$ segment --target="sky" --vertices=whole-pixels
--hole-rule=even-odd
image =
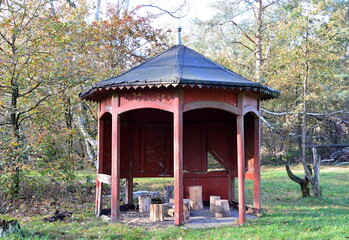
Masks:
[[[187,15],[179,20],[171,17],[169,15],[165,15],[161,17],[155,21],[155,25],[160,26],[166,25],[177,28],[180,24],[185,32],[185,26],[191,19],[196,18],[202,20],[206,20],[214,15],[214,11],[208,6],[215,1],[213,0],[133,0],[129,0],[129,9],[133,9],[136,5],[152,4],[160,7],[167,10],[172,11],[176,9],[185,1],[186,1],[187,5],[184,9],[183,13],[187,13]],[[112,3],[118,2],[115,0],[102,0],[102,4],[106,5],[107,2]],[[148,7],[145,10],[150,11],[156,13],[160,12],[154,8]]]
[[[185,15],[182,19],[176,19],[166,14],[154,21],[154,26],[162,28],[163,27],[167,29],[173,29],[176,33],[178,26],[182,26],[182,35],[190,35],[190,29],[189,24],[192,19],[197,18],[201,20],[207,20],[211,18],[214,14],[214,9],[210,8],[210,4],[214,2],[214,0],[186,0],[187,5],[185,6],[183,11],[183,15],[181,13],[180,16]],[[149,2],[153,2],[153,4],[158,6],[164,9],[172,11],[178,8],[185,0],[155,0],[151,1],[147,0],[130,0],[130,7],[136,5],[149,4]],[[156,9],[147,7],[147,11],[156,11]]]

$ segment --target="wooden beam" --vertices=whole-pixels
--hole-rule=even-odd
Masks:
[[[238,183],[239,215],[239,224],[244,224],[245,222],[246,217],[245,200],[245,154],[244,133],[244,123],[243,116],[238,114],[237,119],[237,144],[238,176]]]
[[[109,184],[110,185],[112,181],[111,178],[111,176],[106,174],[97,174],[97,180],[103,183]]]
[[[118,112],[119,99],[117,94],[114,94],[112,98],[112,164],[111,179],[112,177],[111,186],[111,222],[118,222],[120,217],[119,209],[120,189],[120,118]]]
[[[177,90],[174,102],[175,109],[173,114],[174,118],[173,126],[174,134],[173,132],[174,140],[174,182],[174,202],[175,200],[174,206],[175,216],[174,221],[175,225],[180,225],[184,224],[183,205],[183,118],[182,101],[182,97],[180,93],[179,95],[179,90]]]
[[[253,205],[255,213],[260,213],[261,206],[260,197],[260,121],[259,117],[255,117],[254,122],[254,178],[253,201]]]

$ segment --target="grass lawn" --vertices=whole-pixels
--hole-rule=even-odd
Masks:
[[[288,179],[284,168],[274,168],[264,167],[262,171],[262,194],[263,216],[250,220],[243,226],[213,228],[196,230],[183,227],[176,227],[160,228],[151,230],[139,227],[135,228],[126,225],[105,223],[94,216],[93,211],[93,202],[73,205],[74,217],[61,222],[46,223],[41,221],[44,216],[34,215],[19,219],[24,235],[14,234],[4,238],[9,239],[191,239],[195,240],[204,239],[331,239],[349,239],[349,167],[321,167],[321,183],[323,194],[323,199],[301,198],[300,186]],[[139,179],[137,188],[153,190],[160,188],[165,184],[169,184],[172,179]],[[248,201],[251,201],[251,184],[247,182],[248,189],[247,193]],[[301,175],[301,167],[293,171]]]

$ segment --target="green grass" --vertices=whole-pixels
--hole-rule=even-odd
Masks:
[[[50,223],[41,222],[42,216],[33,216],[20,220],[24,236],[14,234],[5,239],[191,239],[195,240],[204,239],[321,239],[349,239],[349,167],[322,167],[321,172],[321,183],[323,194],[323,199],[307,198],[301,198],[300,186],[288,179],[284,168],[263,168],[262,173],[262,194],[263,216],[250,220],[243,226],[214,228],[195,230],[182,227],[172,227],[149,230],[141,227],[132,227],[120,224],[108,224],[95,217],[93,213],[93,202],[83,206],[76,206],[73,217],[65,221]],[[162,189],[163,185],[171,184],[172,178],[164,179],[136,179],[138,189],[154,190]],[[251,201],[251,183],[247,181],[247,191],[248,202]],[[301,168],[297,168],[293,170],[297,175],[302,173]]]

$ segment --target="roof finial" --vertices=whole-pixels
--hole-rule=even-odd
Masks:
[[[177,45],[182,45],[181,32],[182,29],[181,26],[178,26],[177,31],[178,29],[177,41]]]

